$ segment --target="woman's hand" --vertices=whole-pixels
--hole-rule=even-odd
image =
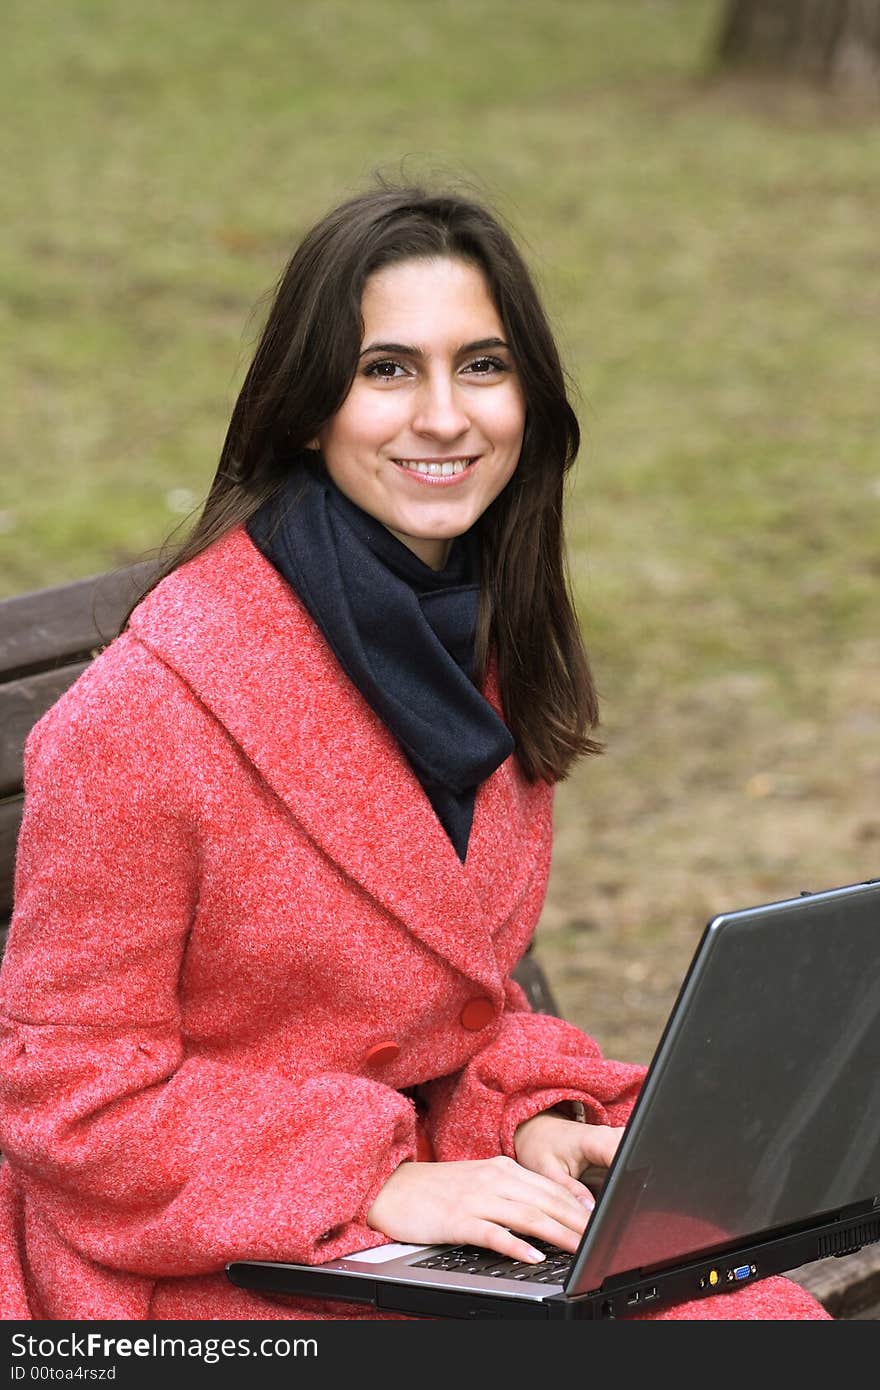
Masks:
[[[393,1239],[408,1243],[472,1244],[520,1261],[539,1262],[546,1257],[520,1237],[527,1236],[544,1240],[572,1253],[577,1249],[593,1199],[579,1183],[564,1183],[529,1169],[504,1156],[489,1159],[451,1162],[403,1162],[388,1179],[367,1213],[367,1225]]]
[[[586,1187],[577,1179],[588,1167],[607,1169],[613,1158],[623,1133],[623,1128],[585,1124],[571,1120],[552,1112],[543,1112],[518,1125],[514,1135],[514,1147],[518,1163],[524,1168],[553,1180],[581,1200],[593,1200]]]

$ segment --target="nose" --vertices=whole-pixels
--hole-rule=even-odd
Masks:
[[[412,426],[415,433],[451,443],[467,432],[471,422],[458,389],[454,381],[444,375],[429,378],[422,385],[417,395]]]

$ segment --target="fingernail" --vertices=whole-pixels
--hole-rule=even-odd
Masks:
[[[528,1259],[533,1263],[543,1262],[545,1258],[544,1254],[536,1250],[532,1247],[529,1247],[529,1254]]]
[[[595,1206],[595,1199],[589,1192],[585,1192],[582,1196],[579,1197],[579,1201],[589,1210],[592,1211]]]

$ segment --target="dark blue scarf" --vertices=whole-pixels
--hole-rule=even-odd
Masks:
[[[473,531],[453,542],[447,564],[441,572],[430,569],[381,523],[350,501],[334,485],[317,455],[295,461],[284,488],[264,504],[246,526],[251,539],[293,588],[320,629],[348,677],[399,742],[461,862],[465,861],[477,787],[513,752],[514,742],[509,730],[473,683],[474,644],[479,592],[479,542]]]

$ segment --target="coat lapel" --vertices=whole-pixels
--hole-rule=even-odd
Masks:
[[[282,578],[239,528],[166,578],[134,612],[130,631],[178,674],[219,721],[316,844],[334,862],[430,948],[497,998],[503,986],[492,944],[492,930],[514,902],[532,856],[526,853],[541,795],[528,792],[511,758],[478,790],[467,865],[462,866],[398,744],[346,676],[315,625]],[[496,688],[485,693],[498,708]]]

